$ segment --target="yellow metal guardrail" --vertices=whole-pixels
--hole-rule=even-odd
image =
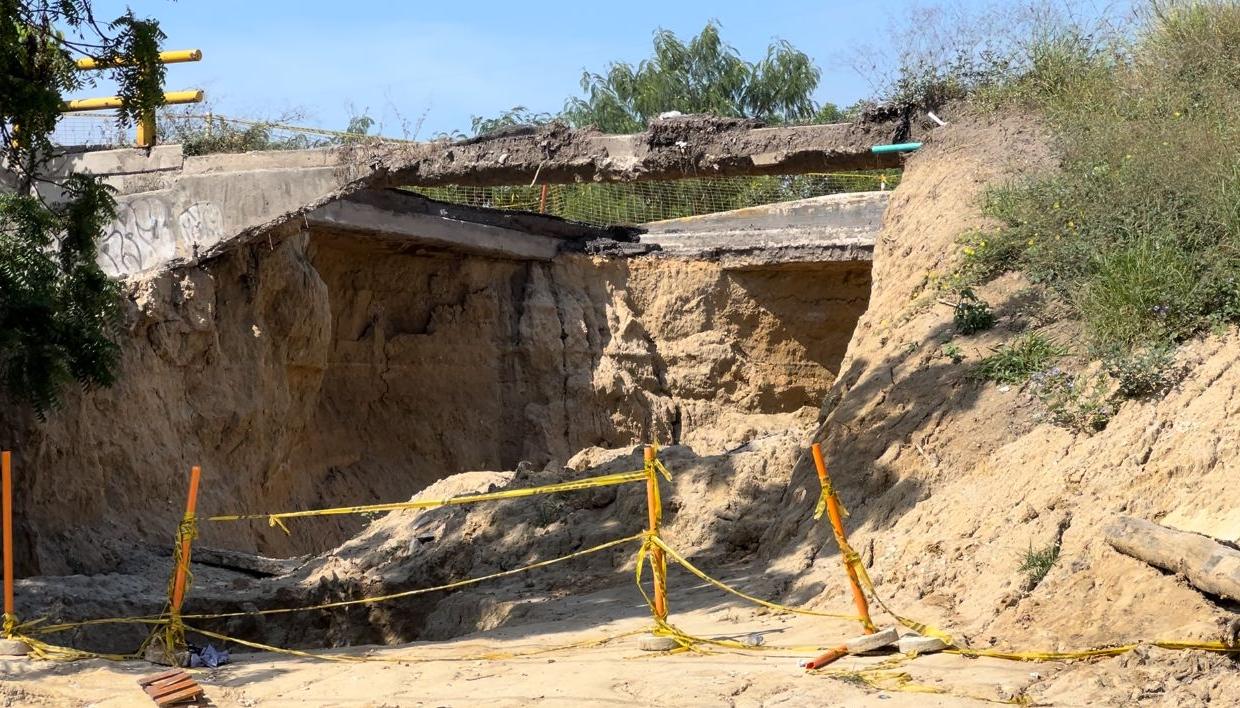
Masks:
[[[77,112],[120,108],[123,100],[117,96],[69,100],[62,103],[62,112]],[[136,145],[140,147],[153,147],[156,142],[156,131],[155,114],[151,112],[139,118],[136,134]],[[160,52],[159,61],[164,64],[192,62],[200,61],[202,57],[201,49]],[[201,89],[164,93],[164,104],[169,105],[196,103],[203,101],[204,93]],[[76,60],[76,65],[79,70],[97,70],[131,65],[125,58],[101,62],[93,58],[88,57]]]
[[[120,108],[123,100],[117,96],[108,97],[77,99],[62,102],[62,112],[77,112]],[[201,90],[184,90],[186,91],[168,92],[164,94],[165,103],[170,105],[202,102],[205,93]]]
[[[180,63],[201,61],[202,55],[201,50],[193,49],[189,50],[180,50],[161,52],[158,57],[160,62],[164,64]],[[130,65],[124,58],[119,58],[114,61],[101,63],[94,58],[88,57],[76,60],[77,69],[89,70],[118,67]]]

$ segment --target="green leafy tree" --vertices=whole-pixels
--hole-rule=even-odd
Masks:
[[[555,117],[549,113],[541,113],[532,111],[524,106],[516,106],[492,118],[487,118],[480,116],[472,116],[471,125],[474,135],[483,135],[503,129],[525,125],[540,125],[552,121]]]
[[[624,133],[642,131],[649,121],[664,112],[707,113],[722,116],[756,118],[773,124],[812,119],[819,110],[811,96],[819,84],[820,72],[809,56],[782,40],[769,45],[765,58],[753,63],[743,60],[735,49],[722,41],[717,23],[709,22],[699,35],[685,42],[668,30],[658,30],[654,38],[654,56],[635,65],[621,62],[611,63],[603,73],[584,72],[581,83],[585,96],[568,100],[563,116],[576,126],[593,125],[606,132]]]
[[[115,80],[123,105],[118,111],[118,124],[127,126],[162,103],[164,68],[157,56],[164,35],[155,21],[137,19],[130,11],[107,23],[96,19],[90,0],[0,0],[0,157],[3,161],[0,179],[0,384],[12,395],[31,404],[40,415],[59,404],[64,386],[74,382],[85,388],[113,383],[119,348],[112,339],[121,316],[118,286],[96,265],[98,239],[116,212],[111,189],[89,174],[54,175],[48,164],[57,153],[51,141],[65,95],[105,78]],[[93,57],[105,70],[90,72],[76,71],[75,59]]]

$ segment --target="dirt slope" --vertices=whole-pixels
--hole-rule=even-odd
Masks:
[[[1018,276],[1006,276],[979,292],[1001,315],[998,327],[984,336],[958,339],[969,359],[956,365],[938,351],[952,331],[951,309],[934,303],[933,279],[952,268],[961,232],[983,223],[977,200],[986,185],[1052,165],[1047,143],[1031,120],[1009,119],[946,128],[912,160],[892,201],[876,251],[871,305],[857,326],[838,379],[824,405],[825,421],[819,434],[851,518],[853,533],[882,593],[913,615],[955,631],[973,643],[1020,649],[1063,649],[1151,638],[1219,638],[1221,624],[1235,615],[1174,578],[1111,550],[1099,532],[1111,514],[1125,513],[1230,540],[1240,538],[1235,469],[1240,452],[1236,443],[1240,348],[1234,333],[1190,343],[1181,356],[1190,374],[1162,400],[1125,403],[1102,434],[1075,434],[1039,418],[1039,405],[1019,389],[966,379],[970,365],[1021,328],[1039,324],[1064,339],[1074,332],[1072,323],[1034,322],[1023,308],[1028,292]],[[805,584],[836,573],[836,548],[805,513],[819,484],[803,460],[784,499],[786,514],[762,543],[778,567],[802,572]],[[1044,580],[1031,589],[1018,569],[1024,551],[1045,548],[1061,537],[1061,556]]]

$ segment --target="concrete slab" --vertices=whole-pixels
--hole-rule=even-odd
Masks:
[[[680,257],[721,261],[726,267],[741,268],[780,264],[872,260],[874,242],[880,229],[890,192],[861,192],[831,195],[809,199],[778,203],[707,215],[648,223],[641,242],[658,244],[666,254]]]
[[[900,653],[909,654],[928,654],[938,652],[947,648],[947,644],[940,639],[933,637],[928,637],[917,635],[907,635],[900,638],[897,644],[897,648]]]
[[[307,221],[311,228],[320,227],[363,233],[402,245],[421,246],[520,260],[551,260],[559,251],[561,240],[491,225],[468,222],[430,214],[397,212],[347,200],[340,200],[323,206],[307,215]]]
[[[180,146],[67,153],[60,158],[59,169],[100,173],[119,190],[117,219],[107,229],[100,248],[100,264],[108,275],[124,277],[165,269],[211,257],[356,191],[410,185],[490,185],[592,181],[621,181],[893,167],[902,164],[902,156],[873,156],[870,146],[888,141],[900,126],[894,121],[803,126],[760,127],[755,121],[705,116],[686,116],[653,121],[644,132],[628,135],[607,135],[558,123],[523,127],[455,142],[401,143],[378,141],[311,150],[182,157]],[[869,260],[876,213],[881,216],[883,196],[846,196],[833,203],[784,205],[661,228],[653,242],[691,257],[718,258],[730,267],[764,266],[774,263]],[[491,248],[521,258],[548,258],[549,244],[476,233],[472,247]],[[351,222],[379,219],[381,215],[353,213],[323,216]],[[462,236],[435,235],[429,220],[422,220],[431,237],[461,242]],[[52,185],[44,196],[53,202],[60,197]]]
[[[896,644],[899,638],[898,632],[895,627],[890,627],[871,634],[854,637],[845,642],[845,646],[849,654],[861,654],[881,649]]]

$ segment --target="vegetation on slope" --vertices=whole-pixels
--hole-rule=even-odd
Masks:
[[[1200,2],[1151,7],[1146,26],[1130,41],[1101,45],[1069,33],[1037,47],[1031,70],[991,97],[1032,106],[1046,116],[1060,142],[1062,170],[992,191],[985,210],[1003,223],[999,228],[967,237],[967,269],[979,278],[1013,268],[1046,285],[1072,306],[1086,326],[1092,353],[1108,357],[1168,346],[1215,325],[1240,321],[1240,110],[1240,6],[1232,3]]]
[[[928,107],[947,99],[963,99],[972,111],[1015,110],[1038,116],[1053,134],[1061,160],[1058,169],[989,190],[983,209],[998,225],[962,235],[963,264],[950,286],[966,291],[1007,271],[1021,271],[1047,295],[1046,304],[1079,320],[1084,335],[1074,355],[1083,360],[1102,361],[1087,374],[1041,371],[1032,387],[1058,421],[1083,430],[1101,429],[1118,399],[1158,394],[1174,382],[1174,350],[1180,342],[1214,328],[1240,323],[1240,106],[1240,5],[1222,0],[1160,0],[1143,7],[1132,25],[1119,29],[1108,23],[1088,27],[1078,20],[1029,11],[1019,33],[983,50],[940,51],[929,64],[904,69],[886,92],[889,100]],[[1021,382],[1040,372],[1025,371]]]

